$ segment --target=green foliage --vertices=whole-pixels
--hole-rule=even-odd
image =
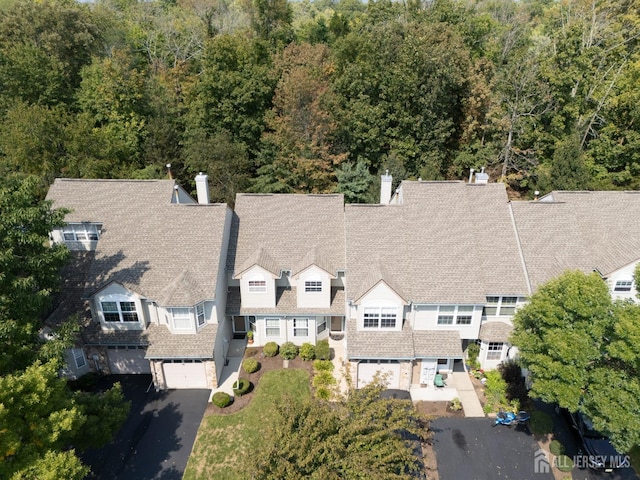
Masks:
[[[316,344],[316,358],[319,360],[330,360],[330,351],[329,342],[326,338],[325,340],[319,340]]]
[[[497,370],[494,370],[485,372],[485,376],[487,380],[485,384],[485,395],[487,402],[486,406],[490,406],[490,411],[496,411],[502,408],[508,408],[509,404],[506,395],[507,384],[502,377],[501,373]]]
[[[336,384],[336,380],[331,371],[320,371],[316,372],[313,378],[312,383],[314,387],[324,387]]]
[[[242,364],[243,368],[246,373],[253,373],[259,370],[260,368],[260,363],[254,358],[248,358],[244,359]]]
[[[315,357],[315,347],[313,344],[309,343],[303,343],[299,350],[300,357],[304,360],[307,361],[313,360]]]
[[[233,391],[235,396],[243,396],[251,390],[252,385],[249,380],[244,378],[239,378],[233,385]]]
[[[332,372],[334,370],[335,366],[332,361],[328,360],[314,360],[313,364],[314,370],[315,371],[328,371]]]
[[[325,386],[320,386],[315,389],[315,398],[327,401],[331,399],[332,395],[331,390]]]
[[[298,347],[291,342],[285,342],[280,348],[279,352],[281,357],[287,360],[295,359],[298,354]]]
[[[51,460],[51,473],[43,478],[51,478],[55,474],[62,475],[66,478],[81,478],[86,469],[72,453],[62,453],[70,444],[82,448],[103,446],[121,426],[128,413],[129,405],[124,403],[119,385],[100,395],[70,391],[65,380],[58,377],[56,364],[34,364],[23,371],[5,375],[0,378],[0,423],[3,427],[3,434],[0,438],[0,478],[11,478],[14,473],[20,478],[31,478],[31,472],[43,472],[47,467],[47,461]]]
[[[477,369],[480,365],[477,359],[479,355],[480,351],[480,346],[476,343],[470,343],[467,348],[467,352],[468,362],[469,366],[473,369]]]
[[[264,355],[268,357],[272,357],[278,354],[279,348],[276,342],[268,342],[263,346],[263,351]]]
[[[36,177],[21,178],[13,176],[0,179],[0,273],[0,340],[4,354],[0,359],[0,374],[24,368],[33,362],[40,352],[38,340],[36,334],[39,327],[38,320],[49,304],[52,292],[58,285],[58,273],[69,255],[65,246],[48,247],[49,232],[62,225],[65,211],[52,209],[50,203],[38,200],[39,183]]]
[[[531,418],[529,422],[529,427],[532,433],[539,435],[544,435],[550,433],[553,429],[553,419],[547,414],[541,411],[536,410],[531,413]]]
[[[282,402],[276,408],[281,420],[266,437],[261,447],[250,456],[249,470],[256,479],[295,478],[386,478],[409,479],[420,467],[413,450],[413,443],[405,438],[419,440],[425,431],[412,402],[393,399],[380,399],[380,393],[385,387],[380,384],[374,384],[350,393],[346,398],[330,404],[320,399],[315,399],[304,403]]]
[[[228,394],[224,392],[215,392],[212,398],[212,403],[217,406],[221,408],[224,408],[228,406],[232,403],[232,397]]]
[[[552,440],[549,445],[549,450],[554,456],[558,456],[564,454],[565,450],[565,449],[561,442],[557,440]]]
[[[566,455],[561,455],[556,458],[554,463],[557,468],[562,472],[568,472],[572,471],[574,467],[574,460]]]
[[[463,408],[460,399],[457,397],[455,397],[450,403],[449,408],[453,411],[459,411]]]
[[[640,421],[634,413],[640,393],[638,362],[640,355],[640,307],[630,302],[613,302],[606,285],[597,274],[586,275],[580,272],[569,272],[544,285],[531,297],[531,301],[515,314],[512,341],[519,349],[521,361],[531,373],[532,383],[531,395],[573,411],[581,410],[592,419],[596,428],[610,435],[613,444],[621,451],[627,451],[640,441]]]

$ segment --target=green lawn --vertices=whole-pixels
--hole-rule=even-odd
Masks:
[[[303,400],[310,397],[309,386],[309,377],[306,371],[283,369],[267,372],[262,376],[250,404],[238,412],[230,415],[210,415],[204,418],[198,432],[197,438],[184,475],[184,480],[211,479],[221,480],[242,479],[241,471],[238,467],[249,454],[260,446],[265,430],[274,419],[272,406],[287,396],[294,400]]]

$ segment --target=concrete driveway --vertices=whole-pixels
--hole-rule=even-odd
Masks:
[[[151,379],[151,375],[113,375],[101,379],[101,389],[119,380],[122,385],[124,395],[131,403],[131,410],[128,418],[113,442],[101,449],[87,451],[82,456],[83,461],[91,467],[92,472],[87,478],[104,480],[119,479],[145,479],[181,480],[200,424],[208,401],[210,390],[203,389],[162,391],[157,393],[152,387],[147,394]]]
[[[535,472],[538,445],[531,434],[525,430],[502,426],[493,427],[493,420],[489,418],[438,418],[431,423],[431,429],[434,433],[433,446],[435,451],[440,480],[490,480],[503,479],[526,480],[553,480],[553,474],[545,472],[541,465]]]

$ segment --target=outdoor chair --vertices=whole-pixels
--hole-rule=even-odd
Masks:
[[[442,374],[436,374],[434,378],[434,385],[437,387],[444,387],[446,384],[443,378]]]

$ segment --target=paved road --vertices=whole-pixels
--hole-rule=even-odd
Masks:
[[[145,375],[115,375],[102,379],[103,383],[122,382],[124,396],[132,402],[131,411],[124,425],[112,443],[101,449],[88,451],[81,458],[93,469],[89,478],[102,480],[125,479],[145,480],[149,479],[178,480],[182,478],[209,396],[210,390],[175,390],[156,392],[152,389],[146,393],[152,377]]]

